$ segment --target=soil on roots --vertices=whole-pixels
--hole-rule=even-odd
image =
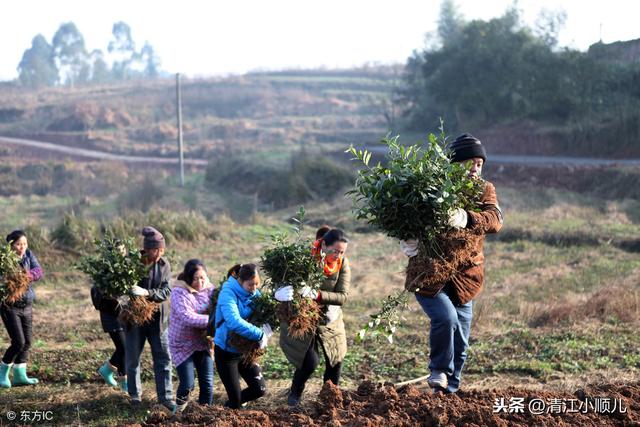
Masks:
[[[288,332],[291,337],[295,339],[302,339],[309,334],[314,333],[318,325],[321,315],[321,307],[317,302],[308,298],[300,297],[298,299],[288,302],[282,302],[278,304],[277,311],[278,319],[288,324]]]
[[[122,310],[119,316],[121,321],[125,324],[140,326],[145,324],[152,320],[156,312],[159,308],[159,304],[154,302],[149,301],[144,297],[131,297],[129,302],[122,307]]]
[[[8,304],[12,304],[21,299],[26,292],[30,283],[28,274],[23,269],[19,269],[16,271],[8,274],[2,280],[5,287],[5,295],[4,301]]]
[[[266,353],[266,349],[259,349],[259,342],[248,339],[231,331],[229,338],[229,344],[242,354],[244,364],[250,365],[258,363],[262,356]]]
[[[477,254],[479,246],[479,240],[484,237],[468,229],[452,230],[439,237],[431,254],[420,251],[418,255],[410,258],[406,270],[405,290],[412,292],[419,290],[428,293],[436,294],[453,275],[461,269],[466,267]]]
[[[555,426],[624,426],[640,424],[640,383],[620,384],[590,385],[573,393],[535,391],[511,387],[500,390],[462,391],[456,394],[434,394],[409,385],[398,389],[392,386],[365,382],[355,391],[344,391],[330,383],[326,383],[314,404],[292,409],[283,409],[284,402],[274,402],[274,408],[265,411],[224,409],[219,406],[207,407],[191,404],[181,416],[171,416],[153,412],[146,421],[146,425],[165,425],[182,426],[201,425],[224,426],[343,426],[411,426],[416,425],[433,426],[440,425],[463,426],[530,426],[534,425]],[[532,401],[545,403],[546,409],[539,415],[531,411],[529,405]],[[608,413],[604,412],[601,403],[605,399],[617,402],[615,410],[611,404]],[[563,402],[567,405],[557,413],[551,410],[552,403]],[[521,403],[523,410],[509,410],[509,406],[516,400]],[[501,401],[507,405],[505,410],[497,410]],[[570,410],[571,401],[575,403],[574,411]]]

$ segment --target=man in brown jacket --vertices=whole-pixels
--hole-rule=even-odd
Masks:
[[[499,207],[494,185],[484,180],[485,188],[479,203],[480,212],[465,211],[461,209],[452,212],[449,222],[452,227],[473,229],[481,235],[471,258],[436,295],[417,292],[416,298],[431,321],[430,338],[430,347],[431,351],[429,368],[431,372],[428,383],[435,390],[453,394],[459,389],[462,369],[467,356],[468,343],[472,318],[473,300],[482,289],[484,278],[484,260],[483,247],[485,234],[498,232],[502,226],[503,216]],[[471,135],[463,133],[449,147],[452,152],[452,162],[465,162],[469,164],[471,176],[480,179],[482,168],[486,160],[486,153],[480,141]],[[415,256],[418,248],[411,242],[401,242],[401,249],[409,256]]]

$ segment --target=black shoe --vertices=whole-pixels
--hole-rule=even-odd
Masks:
[[[301,395],[293,392],[290,392],[288,396],[287,402],[288,406],[293,407],[295,407],[299,405],[301,399]]]
[[[142,401],[139,399],[131,399],[130,402],[131,406],[134,407],[141,407],[142,405]]]
[[[223,406],[226,408],[231,408],[231,405],[229,400],[227,400],[224,404]],[[236,409],[243,409],[247,407],[247,403],[245,402],[246,403],[241,403],[239,408]]]

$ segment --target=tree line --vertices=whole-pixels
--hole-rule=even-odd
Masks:
[[[115,22],[112,28],[112,37],[108,45],[106,54],[100,49],[88,50],[83,36],[74,23],[70,22],[61,24],[50,42],[40,33],[34,37],[30,48],[26,49],[18,66],[19,81],[23,86],[34,87],[96,83],[145,78],[157,78],[160,74],[160,60],[153,47],[147,40],[138,51],[133,39],[130,26],[124,22]]]
[[[479,20],[466,21],[458,12],[452,0],[444,0],[441,5],[437,31],[429,40],[424,49],[416,50],[407,61],[402,88],[398,91],[404,111],[404,125],[424,131],[425,124],[437,124],[440,116],[452,129],[473,128],[527,120],[571,127],[576,140],[606,138],[628,147],[640,138],[640,61],[610,61],[603,52],[608,46],[597,42],[586,52],[558,46],[558,34],[567,16],[562,12],[542,12],[535,25],[526,25],[514,4],[501,16],[487,21]]]

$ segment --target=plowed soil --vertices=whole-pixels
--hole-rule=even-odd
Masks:
[[[191,403],[182,415],[174,417],[158,411],[151,413],[144,425],[193,426],[317,426],[524,426],[640,426],[640,383],[624,384],[591,385],[572,393],[534,391],[516,388],[509,388],[498,390],[464,391],[451,395],[436,394],[410,386],[397,389],[392,386],[364,382],[354,391],[343,391],[328,382],[314,401],[296,409],[290,409],[282,405],[265,410],[229,410],[219,406],[205,407]],[[545,410],[536,409],[529,404],[533,401],[544,403]]]

